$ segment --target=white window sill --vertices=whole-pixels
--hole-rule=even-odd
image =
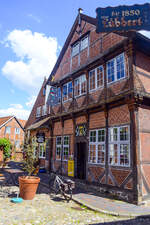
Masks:
[[[107,82],[107,86],[109,86],[116,83],[120,81],[120,83],[123,79],[124,80],[129,78],[126,76],[124,77],[119,79],[108,83],[108,80]]]
[[[101,86],[97,88],[90,90],[89,88],[89,94],[97,91],[104,88],[104,84],[103,86]]]

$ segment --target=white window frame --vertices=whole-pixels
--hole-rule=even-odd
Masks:
[[[63,99],[64,97],[64,92],[62,93],[62,97],[63,102],[65,102],[73,98],[71,97],[69,97],[69,84],[73,82],[71,81],[63,85],[63,89],[65,85],[66,87],[67,85],[67,91],[66,100]],[[73,83],[72,85],[72,97],[73,95]]]
[[[122,125],[124,126],[110,127],[109,130],[109,165],[112,166],[128,167],[130,167],[130,126],[128,125]],[[129,163],[127,164],[121,164],[120,161],[120,147],[122,144],[127,145],[128,145],[129,153],[128,157],[129,161]],[[117,146],[117,163],[110,163],[110,145],[112,144],[116,144]],[[123,128],[126,127],[128,128],[128,140],[120,140],[120,132],[121,128]],[[115,140],[111,141],[110,134],[111,136],[111,130],[115,128],[117,128],[117,140]]]
[[[47,114],[47,105],[46,104],[42,106],[42,116],[48,115]]]
[[[61,160],[61,156],[62,152],[61,154],[62,150],[62,136],[57,136],[56,138],[56,160],[59,160],[57,161]],[[57,153],[57,148],[60,148],[60,153],[60,158],[57,158],[57,156],[58,155]],[[61,143],[59,144],[57,144],[57,139],[60,138],[61,138]]]
[[[36,112],[36,116],[37,118],[41,116],[41,106],[39,106],[38,108],[37,106]]]
[[[89,92],[95,91],[95,90],[103,87],[104,85],[104,69],[102,65],[99,66],[94,69],[90,71],[89,72]],[[103,84],[100,86],[97,85],[97,80],[98,82],[97,75],[98,77],[97,73],[97,70],[98,68],[102,68],[103,80]],[[90,72],[95,72],[95,88],[91,89],[90,88]]]
[[[124,53],[122,53],[120,54],[107,62],[106,64],[106,68],[107,82],[109,84],[111,84],[117,81],[124,79],[126,77],[125,62],[125,57]],[[122,77],[118,79],[117,76],[117,58],[121,56],[123,56],[123,60],[124,64],[123,63],[124,69],[123,67],[124,71],[124,77]],[[108,82],[108,63],[112,61],[114,61],[114,81]]]
[[[74,80],[74,85],[75,85],[75,81],[78,81],[79,83],[79,94],[77,95],[75,95],[75,86],[74,87],[74,96],[77,97],[78,97],[87,93],[87,84],[86,75],[84,74],[80,76]],[[83,77],[85,77],[86,83],[86,85],[85,92],[81,93],[82,87],[82,82],[81,82]]]
[[[45,159],[46,157],[46,147],[45,143],[40,143],[39,146],[39,158],[41,158]],[[42,153],[41,155],[40,147],[42,147]],[[44,153],[45,151],[45,155],[44,157]]]
[[[72,47],[72,57],[73,57],[79,54],[80,50],[80,42],[76,42]]]
[[[10,134],[11,132],[11,126],[6,126],[5,129],[5,134]],[[7,131],[7,129],[8,129],[8,130]]]
[[[68,135],[64,135],[66,136],[61,137],[63,136],[58,136],[56,137],[56,160],[60,161],[61,159],[61,155],[62,156],[62,160],[64,161],[68,161],[69,157],[69,152],[70,148],[69,143],[70,142],[69,137]],[[65,158],[64,155],[64,151],[65,153],[64,149],[67,148],[68,148],[68,158],[67,159],[63,159]],[[58,154],[57,153],[57,147],[61,149],[60,152],[60,156],[60,158],[57,158],[57,157]],[[68,144],[64,144],[64,140],[67,136],[68,140]],[[61,144],[57,144],[57,139],[60,138],[61,138]]]
[[[80,41],[79,41],[72,45],[72,51],[71,56],[73,57],[79,54],[80,54],[80,52],[87,48],[88,48],[89,44],[89,35],[84,36]]]
[[[64,136],[63,138],[63,155],[62,153],[63,157],[63,161],[68,161],[69,156],[69,136]],[[65,155],[64,152],[65,153],[64,149],[67,148],[68,148],[68,156],[66,160],[64,156]],[[68,144],[65,144],[64,141],[65,143],[65,138],[67,138],[68,140]]]
[[[92,164],[96,164],[105,165],[106,151],[106,147],[105,143],[106,139],[106,129],[104,128],[99,128],[101,129],[91,130],[89,132],[89,152],[88,163]],[[99,145],[103,145],[104,147],[104,151],[103,149],[104,155],[104,162],[102,163],[103,162],[98,162],[98,147]],[[93,145],[95,145],[96,157],[96,162],[92,162],[90,159],[90,144]],[[102,131],[103,130],[104,132],[104,141],[98,141],[98,131]],[[96,132],[96,140],[95,142],[91,141],[90,140],[90,136],[91,132]]]
[[[89,43],[88,44],[89,40],[89,36],[87,35],[81,39],[80,44],[80,51],[85,50],[83,49],[87,48]]]
[[[17,127],[15,129],[15,134],[20,134],[20,129],[21,128]]]

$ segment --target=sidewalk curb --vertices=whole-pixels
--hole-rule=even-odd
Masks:
[[[129,218],[133,218],[138,215],[126,214],[117,213],[112,211],[108,211],[98,208],[86,203],[83,201],[78,199],[73,196],[72,199],[73,201],[81,205],[83,205],[87,207],[88,209],[98,212],[103,213],[109,215],[121,217]]]
[[[143,217],[147,215],[148,214],[134,214],[130,213],[130,214],[123,213],[119,213],[111,211],[104,210],[93,206],[77,198],[73,195],[72,198],[73,201],[81,205],[83,205],[87,207],[88,209],[101,213],[109,215],[121,217],[128,218]],[[48,188],[50,187],[45,183],[41,182],[40,182],[40,184]]]

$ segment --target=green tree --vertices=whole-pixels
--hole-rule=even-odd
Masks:
[[[0,138],[0,149],[1,147],[3,149],[4,161],[6,158],[10,158],[11,152],[11,147],[12,145],[9,139],[5,138]]]

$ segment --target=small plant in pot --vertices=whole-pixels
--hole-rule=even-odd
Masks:
[[[36,193],[40,180],[40,178],[32,175],[32,173],[33,175],[36,169],[37,171],[38,162],[37,158],[34,155],[34,148],[32,142],[31,138],[28,142],[24,144],[24,152],[25,156],[24,163],[24,171],[28,172],[26,176],[21,176],[19,177],[19,181],[20,197],[24,199],[25,200],[32,200],[34,197]]]

